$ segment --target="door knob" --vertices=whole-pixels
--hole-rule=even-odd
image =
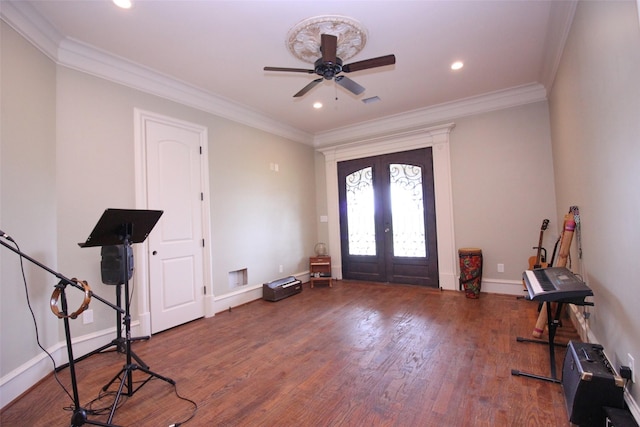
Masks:
[[[153,256],[157,255],[157,251],[154,250],[152,253],[152,255],[155,255]]]

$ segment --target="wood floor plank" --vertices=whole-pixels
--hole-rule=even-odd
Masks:
[[[200,426],[526,426],[569,426],[560,385],[511,375],[512,368],[549,376],[548,348],[541,344],[516,342],[516,336],[529,337],[538,315],[536,304],[510,296],[485,294],[475,301],[465,298],[463,293],[400,285],[337,281],[333,288],[317,287],[275,303],[260,300],[155,335],[149,340],[132,344],[135,352],[157,373],[176,381],[179,394],[195,401],[199,407],[194,419],[185,425]],[[154,378],[120,403],[112,422],[121,426],[161,426],[185,420],[192,414],[193,406],[177,397],[171,384]],[[0,425],[7,427],[69,425],[71,413],[64,409],[72,403],[50,376],[0,412]],[[101,388],[123,367],[124,355],[110,352],[93,356],[77,364],[82,407],[88,408],[89,401],[98,397]],[[568,322],[560,330],[558,342],[579,338]],[[114,396],[105,396],[90,406],[109,409]],[[565,350],[556,348],[556,366],[560,373]],[[58,374],[64,384],[70,385],[68,369]],[[140,371],[133,371],[136,384],[147,377]],[[104,422],[107,414],[89,415],[89,419]]]

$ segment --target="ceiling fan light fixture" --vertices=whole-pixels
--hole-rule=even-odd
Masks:
[[[451,69],[455,71],[459,70],[463,68],[464,64],[462,61],[456,61],[452,63],[451,68]]]
[[[323,106],[324,105],[320,102],[314,102],[313,104],[313,108],[316,109],[321,109]]]
[[[304,62],[315,63],[320,53],[321,39],[321,34],[329,34],[337,37],[337,49],[336,56],[344,61],[357,55],[365,46],[367,39],[367,30],[357,21],[348,17],[337,15],[325,15],[306,19],[300,22],[290,29],[286,38],[286,46],[293,55]]]
[[[343,58],[349,58],[359,52],[366,40],[366,31],[360,25],[352,26],[349,18],[331,16],[333,17],[322,17],[304,21],[289,32],[287,44],[293,54],[304,61],[313,62],[314,69],[264,66],[263,71],[290,72],[313,74],[320,76],[309,83],[294,95],[294,98],[302,97],[316,86],[326,80],[334,80],[336,84],[357,96],[364,92],[365,88],[349,78],[339,73],[348,73],[391,65],[395,64],[396,59],[393,54],[362,60],[347,64],[343,64]],[[306,50],[308,57],[300,54]]]

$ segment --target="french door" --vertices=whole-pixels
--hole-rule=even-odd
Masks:
[[[342,253],[342,274],[345,279],[367,280],[381,282],[402,283],[438,287],[436,228],[432,155],[431,148],[415,150],[341,162],[338,163],[341,247]]]

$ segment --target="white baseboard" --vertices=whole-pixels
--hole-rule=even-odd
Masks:
[[[262,284],[258,285],[244,286],[236,291],[220,296],[214,298],[214,313],[219,313],[255,300],[262,298]]]
[[[483,278],[481,284],[481,292],[486,293],[504,294],[509,295],[521,296],[525,296],[526,294],[522,281],[506,280],[495,279],[489,278]]]
[[[52,372],[52,364],[50,359],[43,352],[7,374],[0,379],[0,407],[3,408],[26,391],[35,384]],[[49,351],[58,366],[59,364],[66,363],[59,360],[61,355],[66,348],[61,342],[47,350]]]
[[[0,378],[0,408],[3,408],[51,373],[53,369],[52,361],[46,354],[42,353]],[[116,328],[114,327],[71,339],[74,360],[109,343],[116,338]],[[68,362],[67,347],[65,342],[61,341],[47,349],[55,362],[57,367]],[[133,335],[137,336],[139,328],[139,322],[135,321],[131,326]]]

